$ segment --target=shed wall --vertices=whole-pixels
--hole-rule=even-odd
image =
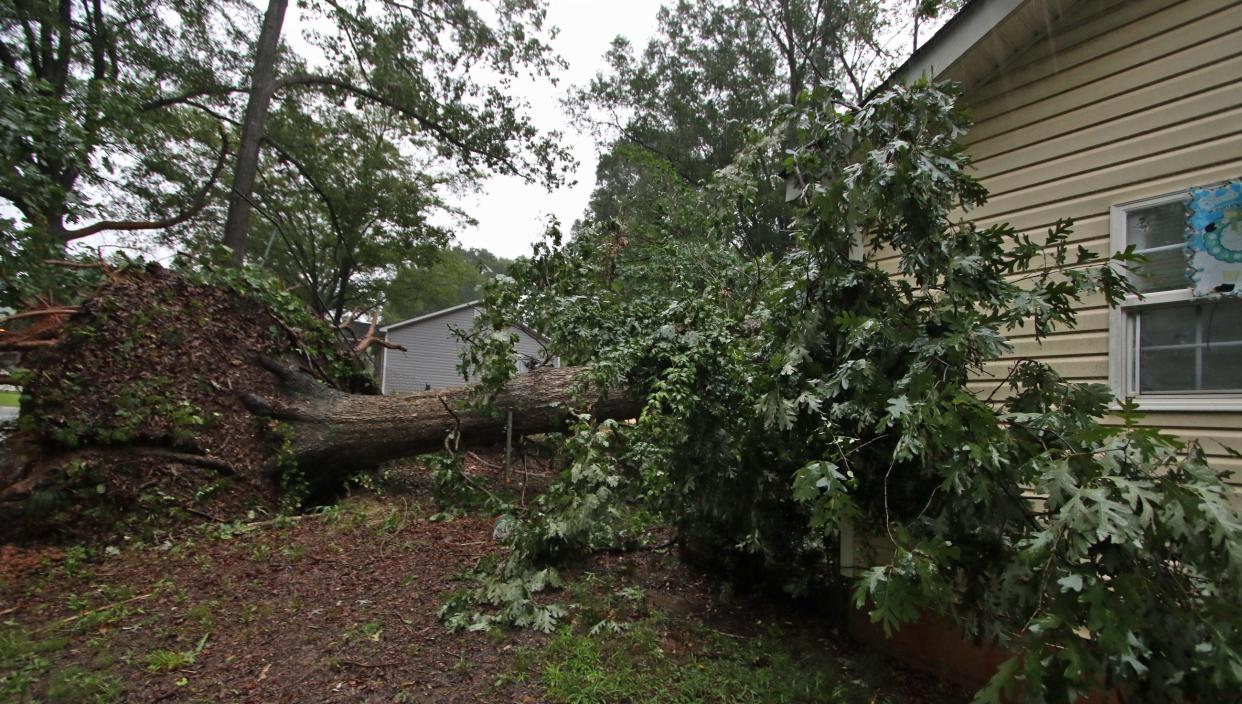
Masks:
[[[463,344],[451,334],[452,327],[468,331],[477,313],[477,308],[469,307],[390,330],[386,333],[389,340],[405,346],[408,351],[386,349],[382,365],[382,389],[385,394],[403,394],[438,388],[463,386],[466,382],[457,370]],[[510,328],[518,337],[516,348],[519,355],[538,357],[542,348],[538,341],[521,329]],[[525,364],[517,364],[518,373],[527,371]]]

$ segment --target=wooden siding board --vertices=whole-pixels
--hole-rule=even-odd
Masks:
[[[1059,218],[1084,219],[1091,217],[1107,217],[1111,206],[1118,204],[1174,192],[1195,185],[1212,183],[1242,175],[1242,154],[1237,153],[1242,147],[1242,141],[1235,141],[1214,153],[1209,150],[1204,156],[1223,159],[1219,162],[1200,165],[1186,161],[1170,160],[1166,165],[1174,171],[1161,178],[1141,179],[1098,191],[1070,197],[1064,192],[1060,194],[1061,200],[1043,201],[1022,209],[984,214],[978,223],[985,226],[999,222],[1007,222],[1018,229],[1030,230],[1052,226]]]
[[[1016,87],[1014,80],[1007,77],[1011,74],[1019,75],[1036,63],[1055,72],[1062,67],[1061,57],[1073,49],[1107,34],[1124,25],[1159,11],[1170,4],[1170,0],[1078,0],[1057,22],[1053,31],[1045,31],[1038,40],[1027,45],[1005,61],[998,71],[972,89],[971,94],[983,99]]]
[[[1070,201],[1081,194],[1103,193],[1110,194],[1131,185],[1141,185],[1169,175],[1198,170],[1203,165],[1237,163],[1242,161],[1242,121],[1230,134],[1202,143],[1170,150],[1120,163],[1115,163],[1016,191],[1011,191],[991,198],[987,204],[972,213],[977,220],[986,221],[996,218],[1003,220],[1019,213]],[[1111,194],[1102,207],[1097,206],[1091,213],[1106,212],[1111,205],[1122,201],[1111,200]]]
[[[1090,60],[1051,74],[1048,79],[1036,81],[1017,89],[998,94],[995,98],[974,103],[972,111],[980,122],[1017,110],[1039,113],[1050,109],[1067,96],[1079,97],[1085,92],[1115,91],[1130,81],[1136,81],[1135,87],[1148,83],[1165,71],[1185,72],[1187,59],[1195,66],[1202,65],[1203,50],[1215,50],[1215,60],[1221,59],[1221,48],[1215,44],[1236,41],[1232,36],[1242,25],[1242,6],[1232,1],[1227,7],[1179,27],[1167,28],[1149,37],[1128,43],[1124,48],[1093,56]],[[1126,32],[1126,39],[1135,39]]]
[[[1057,32],[1047,41],[1040,42],[1022,52],[1007,64],[994,80],[972,94],[978,103],[1002,99],[1004,94],[1020,91],[1054,75],[1081,67],[1089,71],[1088,65],[1114,53],[1124,51],[1201,19],[1235,6],[1236,0],[1200,0],[1171,4],[1166,0],[1145,0],[1128,2],[1100,10],[1094,6],[1100,3],[1082,3],[1083,10],[1094,11],[1094,16],[1082,17],[1088,12],[1080,12],[1077,17],[1071,17],[1062,25],[1071,28],[1068,32]]]
[[[991,118],[984,118],[975,111],[975,126],[965,140],[974,149],[987,140],[1027,128],[1033,129],[1042,124],[1044,130],[1052,129],[1049,137],[1093,124],[1093,120],[1108,120],[1132,112],[1150,108],[1174,98],[1209,89],[1230,82],[1229,72],[1242,53],[1231,33],[1191,46],[1164,60],[1137,66],[1098,82],[1062,92],[1047,100]],[[1006,147],[1013,148],[1030,143],[1021,135],[1006,143]]]
[[[1028,143],[1020,135],[1010,142],[1025,144],[1010,151],[980,155],[980,144],[972,145],[969,151],[974,158],[971,175],[980,179],[990,179],[1045,164],[1061,164],[1068,157],[1081,155],[1094,156],[1101,150],[1110,149],[1116,144],[1133,143],[1146,135],[1162,139],[1167,131],[1197,120],[1208,119],[1223,112],[1235,114],[1238,106],[1237,84],[1229,83],[1186,95],[1179,95],[1170,101],[1145,110],[1120,116],[1057,136]]]
[[[1102,144],[1092,149],[1017,169],[988,178],[989,190],[994,201],[1014,192],[1032,192],[1036,187],[1056,184],[1075,177],[1095,178],[1102,167],[1123,166],[1127,169],[1138,163],[1167,153],[1178,159],[1179,150],[1189,149],[1199,145],[1209,149],[1233,145],[1242,133],[1242,105],[1229,110],[1216,110],[1203,113],[1196,119],[1168,123],[1165,129],[1144,134],[1122,141]]]

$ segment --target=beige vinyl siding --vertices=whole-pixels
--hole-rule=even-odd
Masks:
[[[1108,252],[1110,206],[1242,175],[1242,4],[1236,0],[1138,0],[1122,2],[1096,0],[1077,3],[1055,27],[1052,40],[1039,41],[1001,66],[987,82],[965,88],[976,125],[965,139],[979,178],[991,193],[988,204],[968,215],[983,226],[1006,221],[1020,231],[1038,235],[1061,218],[1075,219],[1075,241],[1100,254]],[[986,367],[987,376],[970,385],[978,392],[989,394],[1017,357],[1040,357],[1071,380],[1108,383],[1108,310],[1097,296],[1083,304],[1077,329],[1056,334],[1037,345],[1028,328],[1012,333],[1013,355]],[[1242,487],[1242,462],[1221,449],[1221,443],[1242,450],[1242,413],[1150,413],[1146,421],[1184,439],[1199,438],[1216,466],[1235,472],[1235,484]]]

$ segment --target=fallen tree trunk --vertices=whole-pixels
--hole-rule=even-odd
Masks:
[[[427,391],[405,396],[374,396],[341,393],[288,366],[265,358],[260,362],[281,379],[283,395],[272,399],[245,393],[241,399],[253,413],[281,421],[294,457],[302,470],[320,475],[338,473],[344,468],[446,449],[495,444],[505,437],[508,412],[512,413],[514,434],[561,432],[570,418],[574,391],[580,390],[593,417],[619,419],[635,417],[641,408],[636,401],[617,392],[601,394],[584,381],[581,368],[542,369],[513,377],[495,399],[491,412],[469,408],[466,404],[474,390],[471,386]]]

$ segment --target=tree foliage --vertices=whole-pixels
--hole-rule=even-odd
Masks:
[[[681,187],[696,187],[735,159],[751,132],[765,124],[776,106],[793,102],[802,91],[819,86],[846,88],[857,103],[896,55],[881,45],[879,37],[895,29],[895,9],[882,0],[743,0],[723,3],[704,0],[681,0],[659,10],[657,35],[639,52],[623,37],[616,38],[606,55],[607,70],[571,94],[568,104],[579,123],[591,129],[606,146],[597,166],[597,182],[587,216],[600,224],[618,216],[631,224],[648,209],[649,195],[678,182]],[[737,210],[739,245],[755,249],[781,248],[788,240],[788,223],[784,219],[784,185],[765,180],[759,196],[749,208]]]
[[[400,268],[429,260],[452,239],[450,229],[441,223],[465,217],[444,201],[443,189],[454,186],[451,176],[437,176],[428,163],[402,153],[402,130],[392,116],[372,109],[344,112],[318,105],[283,104],[269,118],[270,151],[263,160],[263,176],[252,199],[259,213],[249,243],[250,257],[294,285],[313,311],[338,324],[351,314],[378,308],[386,287]],[[219,240],[217,227],[194,229],[194,236],[204,247]]]
[[[307,214],[316,224],[299,223],[300,237],[334,250],[320,263],[302,251],[301,263],[290,265],[294,245],[287,243],[279,270],[306,287],[307,298],[332,315],[357,303],[378,252],[394,267],[408,244],[422,250],[444,242],[446,229],[427,222],[442,207],[444,187],[467,187],[494,173],[515,175],[552,186],[560,183],[571,160],[555,134],[539,131],[510,87],[522,77],[551,82],[560,64],[546,43],[545,11],[540,0],[509,0],[485,6],[464,0],[421,0],[413,3],[320,1],[300,6],[313,30],[303,41],[280,44],[274,60],[270,110],[260,133],[263,150],[254,189],[237,187],[240,174],[231,169],[256,64],[252,44],[259,18],[252,5],[228,0],[168,3],[163,0],[97,0],[80,3],[40,1],[0,5],[0,127],[4,140],[0,197],[18,216],[2,223],[4,290],[11,304],[54,285],[41,261],[61,254],[68,242],[96,232],[161,230],[166,241],[202,252],[210,230],[218,239],[229,194],[262,208],[264,236],[284,226],[292,213]],[[261,253],[269,237],[245,245],[249,254]]]
[[[49,273],[36,265],[46,256],[59,255],[66,242],[97,231],[149,229],[178,223],[201,209],[227,146],[213,121],[162,101],[166,91],[187,85],[229,85],[238,81],[244,70],[245,30],[250,6],[228,0],[205,2],[169,2],[162,0],[67,2],[13,0],[0,3],[0,180],[0,197],[20,218],[0,224],[4,245],[0,260],[10,300],[15,289],[40,290]]]
[[[433,261],[416,266],[412,264],[398,267],[395,275],[386,286],[383,295],[383,316],[385,321],[398,321],[482,298],[484,284],[495,276],[505,274],[512,261],[483,249],[454,247],[441,251]]]
[[[740,578],[761,575],[806,598],[832,601],[841,591],[836,541],[846,528],[861,536],[872,564],[852,587],[857,604],[888,631],[930,612],[954,619],[969,633],[1016,653],[978,699],[993,702],[1012,686],[1027,701],[1068,702],[1095,688],[1116,688],[1139,701],[1224,701],[1242,685],[1242,528],[1219,473],[1208,467],[1201,449],[1141,425],[1130,408],[1117,424],[1101,424],[1113,401],[1106,386],[1067,382],[1038,360],[1018,361],[1004,379],[987,379],[984,366],[1011,350],[1006,335],[1019,331],[1039,337],[1074,324],[1074,311],[1089,294],[1115,303],[1132,288],[1122,270],[1139,262],[1128,252],[1107,261],[1069,242],[1069,224],[1059,224],[1041,241],[999,223],[982,228],[959,217],[986,200],[957,141],[967,127],[951,89],[918,85],[890,90],[847,113],[831,90],[806,94],[706,186],[668,198],[657,221],[582,230],[567,243],[554,231],[532,260],[518,262],[489,288],[487,325],[523,320],[551,337],[551,351],[568,364],[588,364],[600,388],[626,387],[645,401],[637,423],[579,428],[564,478],[512,532],[513,555],[485,585],[508,584],[503,612],[525,621],[555,618],[526,597],[549,580],[545,569],[570,555],[631,539],[635,511],[656,511],[672,522],[689,553],[714,560]],[[747,256],[735,247],[737,205],[758,196],[773,157],[796,178],[788,215],[793,243],[780,255]],[[480,378],[502,380],[512,351],[469,356],[489,368]]]

